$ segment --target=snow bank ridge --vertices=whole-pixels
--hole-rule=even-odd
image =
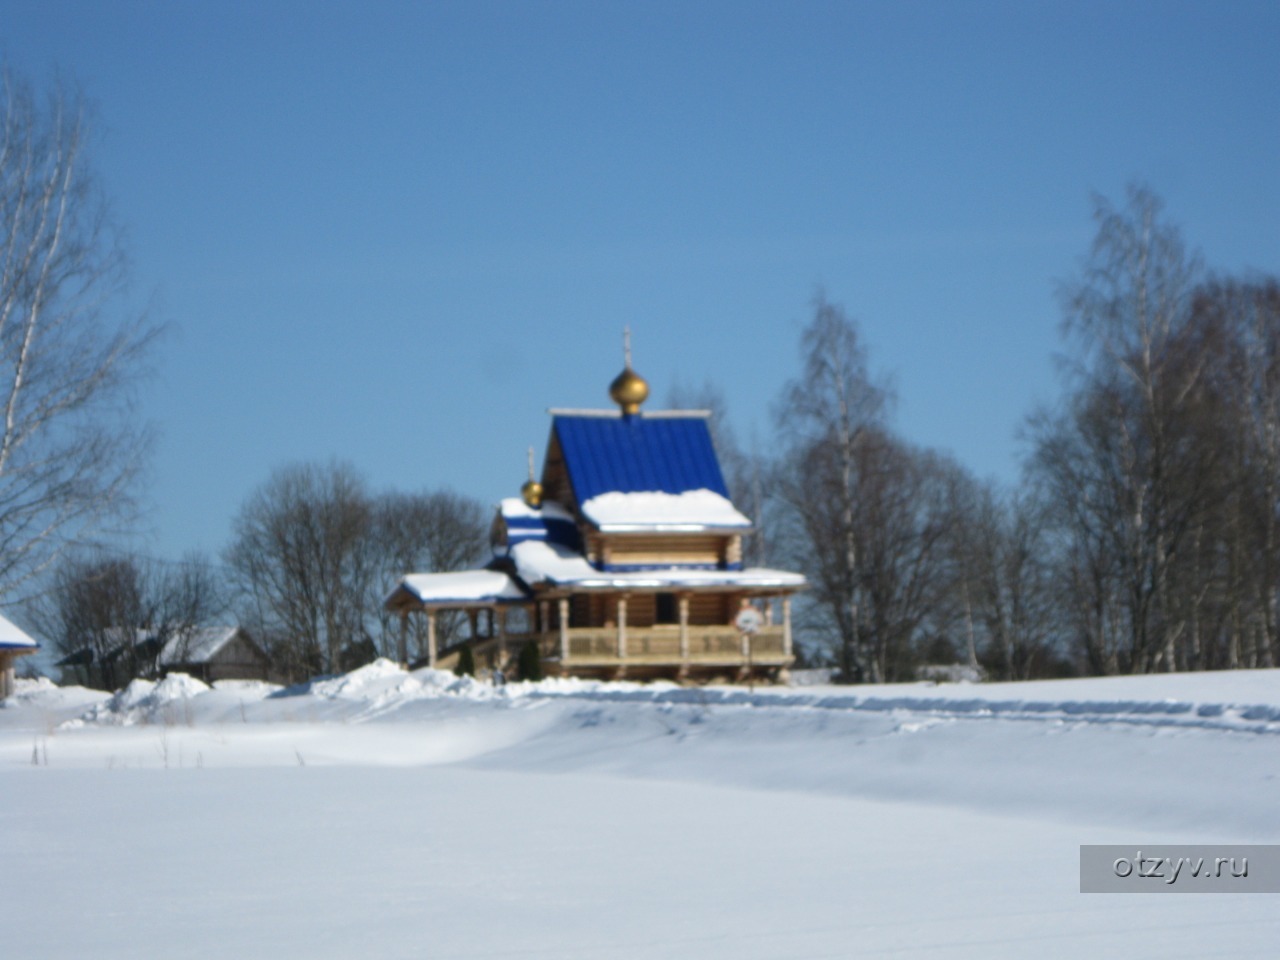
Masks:
[[[158,682],[137,679],[104,702],[94,706],[81,718],[67,722],[63,727],[71,727],[88,724],[130,726],[141,723],[163,723],[171,725],[179,722],[192,723],[191,713],[187,706],[191,699],[212,689],[208,685],[185,674],[173,673]]]
[[[815,687],[800,688],[682,687],[665,681],[648,684],[560,678],[498,686],[430,668],[408,672],[390,660],[381,659],[348,673],[282,689],[266,684],[220,683],[214,689],[184,674],[172,674],[157,683],[140,679],[65,725],[189,724],[212,714],[192,707],[212,703],[217,694],[232,695],[228,684],[234,684],[238,716],[246,719],[245,704],[297,700],[331,704],[328,719],[357,723],[394,713],[412,703],[442,698],[491,702],[496,706],[517,706],[552,700],[783,710],[861,711],[941,718],[1066,723],[1124,724],[1280,734],[1280,695],[1271,705],[1167,699],[1008,698],[1010,684],[989,690],[981,685],[903,686],[882,689]],[[37,700],[54,694],[42,687],[33,687],[24,693]],[[1086,682],[1081,694],[1098,692]],[[255,718],[269,722],[269,714],[257,713]]]
[[[1055,701],[934,698],[914,696],[838,695],[781,691],[751,691],[740,688],[664,688],[602,683],[595,687],[572,690],[539,689],[541,685],[528,685],[527,696],[567,696],[596,700],[780,708],[799,708],[859,711],[921,713],[936,716],[976,719],[991,718],[1137,724],[1243,730],[1265,733],[1280,733],[1280,706],[1201,703],[1173,700]]]

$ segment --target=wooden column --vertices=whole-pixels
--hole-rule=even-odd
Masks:
[[[568,633],[569,611],[569,598],[560,598],[558,602],[560,654],[562,664],[569,660],[569,638]]]
[[[788,658],[792,656],[791,600],[790,596],[783,596],[782,601],[783,629],[783,654]]]
[[[506,663],[507,657],[506,630],[506,609],[498,609],[496,612],[498,644],[498,664],[500,669],[504,669],[503,665]],[[490,611],[491,618],[495,615],[495,611]]]
[[[617,655],[619,659],[626,659],[627,655],[627,598],[625,594],[620,596],[617,602]]]
[[[680,660],[687,663],[689,657],[689,642],[688,627],[690,600],[689,594],[679,594],[678,599],[679,631]]]
[[[437,612],[433,609],[426,610],[427,622],[427,640],[428,666],[435,668],[437,657],[437,641],[436,622]]]
[[[407,652],[408,648],[408,610],[403,610],[400,614],[400,627],[397,651],[399,663],[403,666],[407,668],[408,664]]]

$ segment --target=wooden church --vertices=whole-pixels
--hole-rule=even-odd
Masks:
[[[492,528],[493,560],[482,570],[407,574],[385,601],[401,617],[401,660],[407,662],[411,617],[426,618],[420,664],[452,668],[467,645],[476,665],[515,677],[520,653],[533,644],[544,675],[642,679],[659,677],[691,682],[719,679],[784,681],[792,661],[791,597],[806,586],[801,574],[744,566],[742,544],[753,523],[733,505],[713,446],[706,411],[641,411],[650,389],[632,367],[628,350],[626,367],[609,388],[616,410],[554,410],[540,481],[535,480],[530,450],[530,478],[519,497],[501,501]],[[437,618],[446,611],[463,611],[470,629],[447,647],[438,642]]]

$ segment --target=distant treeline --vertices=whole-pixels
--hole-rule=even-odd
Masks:
[[[761,525],[755,556],[803,570],[813,583],[802,631],[809,659],[833,664],[850,681],[911,680],[925,663],[969,662],[997,679],[1273,666],[1280,655],[1280,528],[1280,286],[1274,277],[1213,277],[1186,248],[1152,192],[1135,186],[1122,207],[1095,200],[1096,238],[1080,274],[1062,288],[1063,333],[1068,353],[1059,400],[1025,419],[1030,451],[1019,487],[979,481],[948,456],[908,444],[887,423],[887,391],[872,378],[856,326],[841,307],[820,297],[802,340],[802,371],[779,400],[777,457],[744,454],[727,436],[721,440],[735,495]]]
[[[841,306],[820,295],[800,342],[801,368],[779,398],[771,453],[748,452],[736,441],[717,386],[672,391],[670,405],[712,408],[715,439],[734,500],[757,524],[745,550],[747,563],[802,570],[812,585],[797,607],[796,637],[803,663],[832,666],[849,682],[914,680],[929,665],[966,664],[994,679],[1270,666],[1280,657],[1280,522],[1280,285],[1273,277],[1213,277],[1187,249],[1149,190],[1132,188],[1122,208],[1096,199],[1097,236],[1080,273],[1061,290],[1066,362],[1058,402],[1025,418],[1029,453],[1020,485],[1010,488],[976,478],[949,456],[911,444],[896,434],[889,419],[890,391],[872,375],[857,326]],[[45,633],[71,653],[89,639],[105,647],[161,624],[232,618],[249,629],[285,679],[350,668],[381,654],[395,657],[399,635],[381,600],[404,572],[457,570],[484,561],[488,513],[477,501],[448,492],[372,493],[355,468],[339,462],[281,467],[242,505],[220,566],[195,557],[165,576],[135,559],[83,554],[65,561],[42,604]],[[439,622],[444,644],[466,626],[448,615]],[[409,656],[425,642],[414,632]]]

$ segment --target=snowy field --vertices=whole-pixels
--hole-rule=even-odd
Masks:
[[[1274,957],[1280,943],[1280,894],[1080,895],[1079,844],[1280,843],[1280,670],[992,685],[703,689],[554,681],[501,688],[380,662],[343,677],[287,690],[249,682],[206,686],[182,676],[116,695],[28,682],[0,710],[0,956],[18,958],[727,958]]]

